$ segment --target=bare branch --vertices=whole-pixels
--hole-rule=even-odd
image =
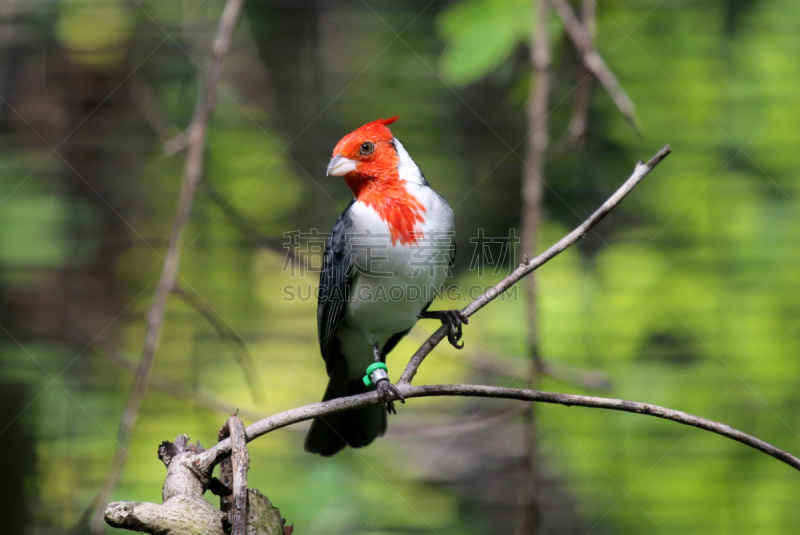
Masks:
[[[568,34],[573,42],[585,65],[595,76],[609,94],[619,110],[637,132],[641,131],[635,113],[635,106],[633,102],[621,86],[613,73],[597,50],[593,47],[590,33],[577,17],[566,0],[547,0],[553,7],[563,22]]]
[[[465,362],[463,358],[458,359],[460,363],[465,363],[477,371],[487,374],[505,377],[515,377],[523,373],[531,365],[537,366],[536,373],[542,376],[546,376],[564,383],[583,388],[606,391],[611,389],[612,381],[606,374],[598,370],[588,369],[564,363],[554,359],[540,359],[535,363],[517,358],[492,355],[487,358],[472,355]]]
[[[257,367],[252,356],[248,350],[245,340],[235,331],[227,325],[225,321],[207,301],[195,292],[185,288],[176,281],[171,291],[188,305],[196,310],[211,326],[222,340],[229,343],[235,358],[241,368],[249,388],[253,401],[257,402],[263,398],[263,391]]]
[[[157,133],[163,144],[162,146],[165,154],[171,156],[184,149],[187,142],[186,132],[178,132],[177,126],[167,119],[165,114],[160,107],[157,99],[151,90],[144,77],[138,72],[134,71],[130,78],[130,92],[133,100],[143,117]]]
[[[608,376],[601,371],[595,370],[585,369],[569,365],[562,362],[551,360],[545,361],[541,360],[537,363],[539,367],[539,373],[568,384],[596,390],[602,390],[606,391],[611,389],[612,383]]]
[[[550,42],[547,24],[550,8],[548,2],[538,2],[536,15],[537,25],[530,47],[530,62],[533,69],[530,94],[528,100],[527,110],[529,136],[523,173],[522,195],[523,199],[521,232],[522,236],[522,253],[531,256],[536,252],[536,241],[541,214],[546,152],[549,144],[548,127],[549,98],[551,86],[551,57]],[[532,278],[530,290],[531,297],[530,302],[534,301],[535,289]],[[534,323],[530,329],[534,338],[536,329]],[[528,319],[534,321],[531,312]]]
[[[536,7],[536,17],[537,25],[531,44],[530,61],[533,68],[530,94],[527,107],[528,127],[531,134],[528,141],[523,177],[522,195],[523,199],[521,231],[522,253],[530,257],[536,253],[538,232],[541,218],[546,155],[549,144],[548,122],[549,100],[551,85],[551,50],[549,34],[547,27],[550,9],[548,2],[537,2]],[[538,346],[538,330],[536,312],[536,279],[532,276],[527,279],[526,315],[528,330],[528,348],[532,360],[538,363],[541,359]],[[531,381],[538,367],[533,365],[529,370]]]
[[[431,385],[417,386],[403,383],[397,387],[406,399],[423,397],[452,396],[510,399],[533,402],[613,410],[652,416],[705,430],[729,438],[765,453],[800,471],[800,459],[764,441],[724,424],[684,412],[655,405],[627,400],[479,385]],[[379,402],[378,392],[373,392],[316,403],[277,414],[254,423],[245,429],[248,442],[278,429],[306,420]],[[226,439],[207,451],[198,455],[197,468],[207,472],[231,451],[230,440]]]
[[[270,237],[263,234],[259,229],[257,223],[239,212],[233,205],[232,201],[228,200],[214,185],[211,181],[205,180],[201,186],[211,201],[217,205],[228,219],[232,225],[236,227],[248,240],[255,247],[260,247],[283,254],[287,251],[281,238]]]
[[[533,34],[530,49],[530,61],[532,68],[531,88],[527,106],[528,128],[532,135],[528,138],[523,175],[522,195],[523,199],[521,229],[522,253],[530,257],[536,254],[543,201],[543,185],[545,181],[545,166],[549,140],[549,105],[552,80],[551,70],[551,43],[548,29],[550,6],[546,1],[531,2],[535,9],[536,30]],[[525,451],[521,466],[522,486],[519,497],[522,514],[517,533],[527,534],[535,531],[537,509],[535,505],[536,457],[536,440],[534,406],[530,404],[523,416],[523,439]],[[528,369],[526,388],[533,388],[538,370],[542,363],[539,342],[538,314],[536,309],[537,295],[536,278],[532,275],[526,279],[526,296],[527,350],[532,364]]]
[[[610,197],[586,220],[558,242],[532,260],[525,261],[507,277],[466,306],[461,312],[469,317],[485,306],[511,287],[526,275],[537,269],[541,266],[585,236],[587,232],[603,219],[643,178],[672,151],[668,144],[663,148],[646,163],[639,161],[632,174],[620,188]],[[424,359],[446,335],[448,329],[443,326],[431,335],[422,345],[412,357],[397,384],[410,383]]]
[[[223,414],[230,414],[236,411],[243,416],[252,420],[259,420],[264,414],[243,409],[238,409],[233,405],[211,394],[204,390],[152,371],[148,386],[161,391],[175,398],[189,401],[213,411]],[[96,347],[97,351],[112,363],[132,374],[136,373],[137,365],[133,360],[125,356],[114,344],[98,339],[94,340],[90,337],[82,337],[81,339]]]
[[[116,441],[117,446],[113,462],[98,503],[106,504],[113,489],[117,486],[127,455],[127,447],[131,430],[136,421],[145,394],[154,356],[159,339],[168,297],[176,278],[180,257],[179,243],[183,228],[189,217],[197,185],[201,179],[208,121],[216,102],[216,90],[222,59],[229,47],[234,28],[241,12],[244,0],[227,0],[213,40],[207,70],[208,76],[201,88],[191,123],[188,129],[188,141],[185,167],[177,211],[170,235],[163,268],[153,301],[147,315],[144,346],[132,390],[121,419]],[[92,519],[91,532],[97,533],[103,530],[103,510],[101,506]]]
[[[580,142],[585,143],[588,119],[593,78],[582,60],[578,65],[576,71],[577,84],[573,106],[572,116],[566,130],[555,144],[555,153],[562,153],[573,144]],[[594,41],[596,30],[596,0],[582,0],[581,21],[588,34],[590,45]]]
[[[528,408],[524,405],[513,405],[506,409],[488,415],[477,420],[474,416],[465,421],[458,421],[444,425],[428,426],[423,427],[419,426],[403,428],[398,428],[394,425],[389,431],[392,436],[399,436],[405,438],[424,438],[450,437],[456,434],[462,435],[469,433],[478,431],[504,423],[521,414]]]

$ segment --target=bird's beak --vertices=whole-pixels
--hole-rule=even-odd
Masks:
[[[338,154],[332,158],[327,168],[326,176],[342,176],[354,171],[356,171],[356,161],[346,158],[342,154]]]

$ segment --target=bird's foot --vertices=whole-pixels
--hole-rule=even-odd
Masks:
[[[465,345],[461,341],[463,334],[462,325],[470,324],[467,317],[461,310],[444,310],[424,313],[423,318],[439,319],[448,329],[447,337],[450,344],[457,349],[462,349]]]
[[[405,404],[404,396],[400,392],[398,388],[387,379],[380,379],[376,385],[376,389],[382,402],[385,406],[388,413],[392,414],[396,414],[394,403],[395,399]]]

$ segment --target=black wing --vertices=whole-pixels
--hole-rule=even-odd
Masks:
[[[330,377],[339,352],[339,343],[337,335],[338,328],[346,316],[346,303],[349,298],[353,272],[352,259],[346,237],[352,230],[350,210],[355,200],[353,200],[338,219],[331,230],[326,243],[318,297],[318,334],[321,353],[325,361],[328,374]]]

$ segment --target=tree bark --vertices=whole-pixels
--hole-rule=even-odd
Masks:
[[[158,456],[167,467],[167,473],[162,491],[162,504],[124,501],[111,503],[105,509],[104,516],[105,522],[114,527],[157,535],[269,535],[283,535],[292,531],[292,527],[286,528],[278,508],[274,507],[266,496],[254,489],[246,489],[246,477],[248,458],[243,424],[235,414],[225,423],[232,437],[226,441],[234,444],[233,465],[233,506],[229,515],[214,506],[203,497],[204,492],[210,489],[215,492],[231,492],[211,476],[213,465],[202,468],[200,461],[205,451],[199,444],[190,444],[187,435],[179,435],[174,442],[163,442],[158,449]]]

